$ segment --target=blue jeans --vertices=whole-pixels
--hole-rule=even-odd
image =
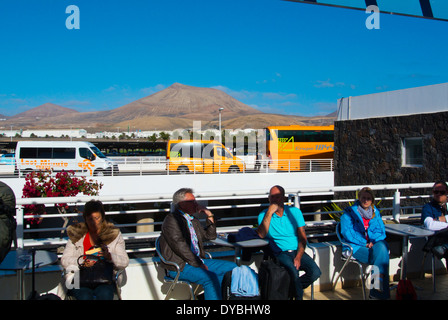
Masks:
[[[194,267],[188,264],[186,264],[183,270],[180,274],[179,280],[186,280],[203,286],[204,290],[204,300],[222,300],[221,287],[221,283],[226,272],[233,270],[237,265],[234,263],[229,261],[213,259],[204,259],[204,263],[208,268],[208,270],[198,267]],[[168,275],[173,278],[177,275],[175,271],[169,271]]]
[[[72,289],[68,291],[69,294],[76,298],[76,300],[113,300],[114,292],[115,292],[115,288],[114,284],[104,284],[100,285],[93,289],[85,287],[81,287],[80,289]]]
[[[382,240],[374,244],[372,248],[362,247],[357,250],[353,255],[354,258],[363,263],[364,263],[376,266],[380,276],[379,281],[380,279],[380,291],[373,287],[370,291],[370,296],[375,298],[382,299],[387,299],[390,297],[389,282],[389,247],[386,241]],[[375,267],[372,270],[372,275],[375,275]]]
[[[301,259],[301,265],[298,271],[294,265],[294,259],[297,255],[297,251],[283,251],[276,256],[279,263],[286,268],[288,272],[295,287],[295,298],[299,300],[303,300],[303,290],[309,286],[320,277],[321,271],[317,265],[314,261],[308,254],[304,253]],[[299,270],[306,272],[301,276],[299,277]]]

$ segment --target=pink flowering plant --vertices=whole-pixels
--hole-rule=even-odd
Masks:
[[[22,198],[53,197],[73,197],[81,194],[94,196],[99,194],[99,192],[103,185],[93,180],[87,180],[86,177],[76,177],[74,171],[65,171],[59,172],[53,175],[51,171],[34,171],[27,174],[25,181]],[[40,215],[48,213],[45,205],[41,204],[24,205],[25,215]],[[59,213],[65,213],[69,206],[65,203],[58,203],[54,205]],[[40,223],[42,219],[36,218],[29,218],[28,221],[32,226]]]

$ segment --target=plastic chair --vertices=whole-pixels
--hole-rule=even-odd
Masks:
[[[160,237],[157,237],[155,244],[155,248],[158,255],[163,263],[172,266],[176,268],[176,276],[173,278],[168,275],[168,270],[164,269],[165,271],[164,282],[170,284],[170,286],[165,297],[165,300],[168,300],[170,296],[177,284],[182,284],[188,286],[190,292],[190,296],[191,300],[196,300],[197,292],[200,286],[189,281],[183,280],[179,280],[180,274],[180,267],[177,263],[170,261],[166,260],[163,256],[161,252],[160,245]],[[207,258],[211,258],[211,256],[207,251],[206,254]],[[197,288],[193,289],[193,287],[194,286]]]
[[[338,280],[346,266],[350,263],[356,263],[359,268],[362,286],[363,294],[363,299],[366,300],[366,292],[365,283],[370,274],[371,269],[371,265],[364,264],[357,260],[353,256],[353,249],[351,245],[343,240],[340,229],[341,227],[339,222],[336,227],[336,233],[339,241],[343,246],[347,246],[349,250],[347,250],[341,254],[341,258],[344,263],[336,279],[333,284],[333,289],[334,291]],[[365,271],[364,270],[364,266],[366,266]]]
[[[430,254],[431,256],[431,268],[433,287],[433,292],[436,293],[436,275],[435,270],[436,260],[436,256],[431,252],[425,252],[422,260],[421,273],[421,278],[424,278],[425,271],[424,270],[424,265],[427,255]]]
[[[307,246],[312,250],[313,254],[313,257],[312,255],[313,260],[314,262],[317,254],[317,251],[315,247],[311,244],[308,241]],[[311,300],[314,300],[314,281],[311,285]]]

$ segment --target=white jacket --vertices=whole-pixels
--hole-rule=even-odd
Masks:
[[[65,271],[75,271],[79,270],[77,259],[84,254],[84,249],[83,242],[88,230],[84,222],[67,227],[67,232],[69,239],[64,250],[61,260],[61,264]],[[125,243],[121,233],[112,223],[107,223],[99,236],[103,244],[107,245],[109,251],[111,255],[115,272],[119,270],[123,270],[129,265],[129,258],[125,249]],[[64,281],[70,281],[73,276],[72,272],[66,272]],[[118,284],[119,286],[123,285],[124,274],[121,274],[118,280]],[[64,293],[59,291],[58,295],[63,298]],[[64,292],[66,289],[65,284],[64,286]]]

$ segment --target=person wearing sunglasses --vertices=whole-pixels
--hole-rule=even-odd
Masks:
[[[345,208],[340,220],[341,228],[341,234],[344,240],[352,246],[353,250],[353,257],[360,262],[376,266],[372,270],[373,277],[377,272],[379,282],[377,286],[373,286],[370,290],[369,299],[390,299],[389,278],[389,266],[390,262],[389,253],[389,247],[386,238],[386,232],[384,223],[379,209],[374,205],[375,201],[375,197],[372,189],[368,187],[363,187],[358,194],[358,200],[351,206]],[[343,247],[343,253],[347,248]]]
[[[430,237],[423,248],[423,251],[428,252],[430,251],[440,259],[443,258],[448,258],[448,225],[446,217],[447,213],[447,196],[448,186],[445,181],[440,180],[433,185],[432,192],[432,199],[429,203],[425,204],[422,210],[421,221],[423,223],[424,227],[435,232],[435,234]]]
[[[421,221],[424,226],[429,230],[436,231],[444,229],[448,227],[447,218],[446,220],[447,210],[447,195],[448,187],[446,181],[438,181],[433,185],[432,192],[432,199],[429,203],[425,204],[422,210]]]
[[[191,188],[182,188],[175,192],[173,196],[173,200],[174,210],[167,215],[163,221],[160,240],[160,247],[162,254],[168,261],[172,261],[178,264],[181,270],[179,280],[185,280],[202,285],[204,289],[204,300],[222,300],[221,287],[222,281],[226,272],[233,270],[237,265],[230,261],[215,259],[206,259],[204,249],[203,242],[215,239],[217,238],[215,218],[211,211],[197,202]],[[170,276],[176,277],[175,267],[162,264],[163,267],[168,270]],[[205,214],[206,218],[205,227],[203,227],[196,214]]]

